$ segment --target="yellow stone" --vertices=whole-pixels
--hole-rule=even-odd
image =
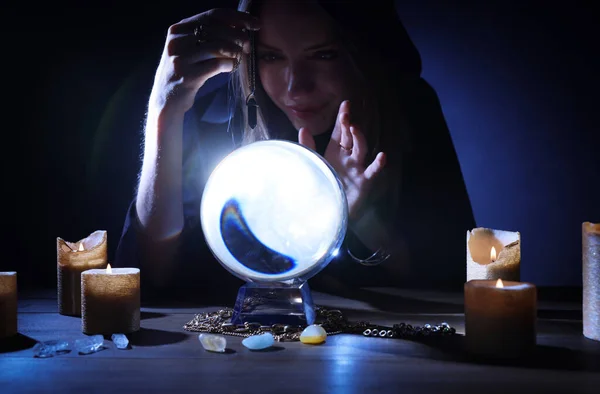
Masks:
[[[325,342],[327,335],[326,331],[319,325],[314,324],[310,325],[304,329],[300,336],[300,342],[307,344],[320,344]]]

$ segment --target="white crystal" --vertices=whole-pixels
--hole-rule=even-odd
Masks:
[[[40,342],[35,345],[33,349],[34,353],[34,357],[43,358],[48,358],[57,355],[69,352],[69,344],[67,341],[59,340],[49,340],[51,341]]]
[[[112,334],[111,338],[113,342],[118,349],[127,349],[129,344],[129,340],[128,339],[125,335],[120,333],[115,333],[117,334]]]
[[[268,332],[262,334],[250,336],[242,340],[242,344],[246,347],[252,350],[260,350],[268,348],[274,344],[274,338],[272,334]]]
[[[103,348],[104,338],[102,335],[93,335],[95,336],[88,337],[81,339],[75,340],[75,347],[78,352],[82,354],[89,354],[97,352]]]
[[[225,352],[226,344],[226,339],[224,336],[212,334],[208,334],[202,333],[198,337],[201,344],[205,350],[213,352],[218,352],[222,353]]]
[[[34,357],[41,358],[46,358],[53,357],[55,354],[54,350],[50,347],[46,346],[42,343],[39,342],[33,347]]]

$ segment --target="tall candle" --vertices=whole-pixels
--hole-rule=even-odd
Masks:
[[[82,331],[86,334],[98,334],[129,333],[138,331],[140,327],[140,270],[136,268],[111,268],[110,263],[106,269],[93,269],[82,272],[81,277],[82,321]]]
[[[12,336],[16,334],[18,329],[17,316],[17,272],[0,272],[0,338],[4,338]]]
[[[84,270],[99,268],[105,268],[107,264],[107,232],[103,230],[99,230],[94,232],[87,237],[76,242],[70,242],[66,241],[61,238],[57,238],[57,277],[58,309],[60,314],[75,316],[81,316],[81,274]]]
[[[582,269],[583,279],[583,303],[582,307],[583,315],[583,333],[585,337],[595,340],[600,341],[600,224],[596,224],[588,222],[583,222],[582,247],[582,251],[583,265]]]
[[[505,281],[499,280],[471,280],[464,285],[465,319],[465,341],[467,350],[472,354],[493,358],[514,358],[525,355],[535,347],[536,339],[537,289],[533,284],[521,282]]]
[[[467,232],[467,281],[474,280],[493,280],[498,279],[514,281],[520,281],[520,264],[521,260],[520,245],[520,232],[515,232],[483,228],[476,228]]]

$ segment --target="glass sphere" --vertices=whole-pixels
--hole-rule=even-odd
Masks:
[[[270,282],[295,283],[304,281],[318,273],[336,256],[347,231],[348,211],[345,192],[335,172],[323,158],[313,151],[297,143],[279,140],[270,140],[251,143],[232,152],[221,161],[210,175],[204,190],[200,210],[201,224],[208,245],[219,262],[231,273],[248,282]]]

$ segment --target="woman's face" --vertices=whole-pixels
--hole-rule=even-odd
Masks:
[[[357,97],[358,79],[352,68],[349,55],[336,36],[329,16],[316,2],[267,0],[263,4],[259,17],[263,24],[258,34],[257,47],[258,72],[264,89],[276,106],[284,112],[297,130],[305,126],[314,136],[328,131],[334,124],[341,102],[347,99],[352,100]]]

